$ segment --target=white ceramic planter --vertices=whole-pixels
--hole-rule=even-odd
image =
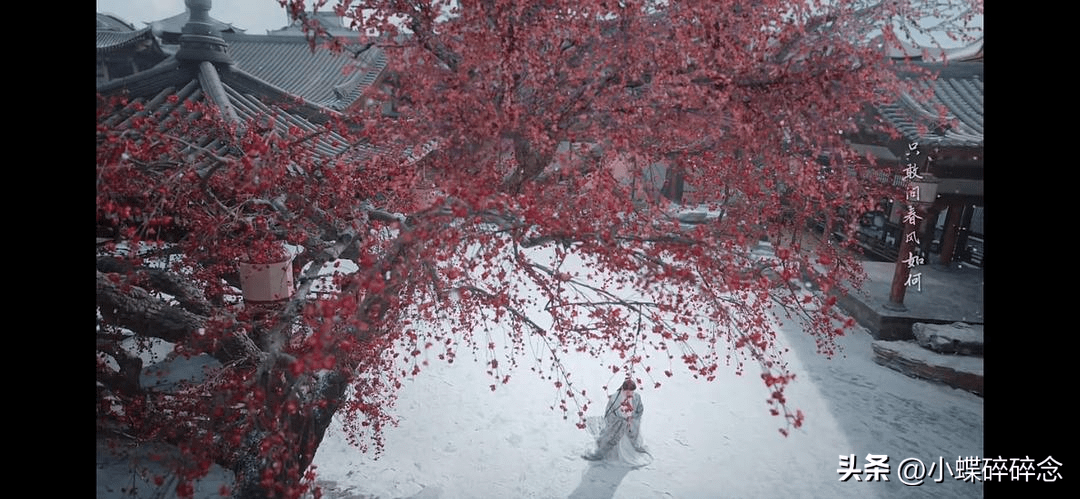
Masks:
[[[271,303],[289,299],[293,292],[293,283],[292,258],[286,261],[266,264],[238,263],[242,291],[245,302],[252,303]]]

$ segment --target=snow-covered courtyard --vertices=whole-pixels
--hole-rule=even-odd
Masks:
[[[428,370],[406,383],[396,405],[401,424],[386,431],[386,451],[377,461],[347,444],[338,425],[330,429],[314,460],[323,488],[334,498],[637,498],[736,498],[898,497],[983,498],[983,484],[949,476],[926,476],[920,485],[905,485],[899,478],[900,463],[916,459],[928,468],[943,462],[953,469],[958,458],[983,455],[983,400],[974,394],[906,376],[874,363],[870,335],[860,328],[842,339],[843,355],[829,360],[815,352],[813,340],[787,324],[781,335],[791,348],[787,359],[798,376],[786,393],[790,402],[806,414],[806,424],[785,438],[778,431],[783,419],[768,415],[766,389],[755,374],[740,376],[726,370],[713,382],[693,380],[683,373],[662,381],[662,388],[640,387],[645,407],[641,432],[656,461],[641,469],[631,469],[610,463],[592,463],[579,457],[593,445],[586,433],[553,409],[552,386],[528,372],[516,373],[512,382],[493,391],[480,364],[432,362]],[[614,390],[620,379],[597,367],[595,360],[585,356],[567,359],[579,383],[598,392],[605,383]],[[870,474],[840,482],[841,456],[854,455],[853,468],[864,470],[868,454],[888,456],[888,481],[869,481]]]
[[[839,339],[840,353],[830,359],[816,352],[814,340],[794,322],[779,322],[777,343],[790,349],[783,357],[796,377],[785,392],[790,406],[805,413],[805,424],[783,437],[784,418],[769,415],[768,392],[752,362],[740,376],[733,367],[720,369],[712,382],[692,378],[684,368],[673,369],[673,377],[635,370],[644,407],[641,433],[653,459],[650,465],[633,469],[615,463],[586,461],[580,456],[594,448],[588,433],[557,408],[559,397],[551,381],[531,372],[528,358],[510,373],[511,381],[491,389],[493,380],[466,350],[451,364],[432,357],[418,376],[405,378],[393,411],[400,424],[385,429],[385,451],[377,457],[349,444],[339,419],[329,428],[312,464],[325,497],[333,499],[413,499],[562,498],[583,499],[702,498],[983,498],[983,482],[964,478],[957,461],[984,456],[983,398],[969,392],[910,377],[875,363],[870,333],[858,326]],[[175,482],[139,478],[130,460],[110,457],[98,449],[97,498],[121,498],[134,485],[140,492],[134,497],[174,497]],[[590,403],[586,416],[600,415],[606,396],[622,382],[622,373],[613,373],[603,362],[582,352],[561,356],[577,390],[587,390]],[[191,376],[191,368],[203,369],[199,357],[146,369],[161,379],[143,379],[144,384]],[[196,497],[218,497],[229,476],[216,468],[196,488]],[[157,466],[148,456],[160,451],[146,447],[140,466]]]

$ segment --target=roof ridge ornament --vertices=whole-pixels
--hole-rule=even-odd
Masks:
[[[180,38],[180,47],[176,54],[176,58],[183,61],[192,61],[197,62],[206,61],[231,65],[233,61],[228,51],[228,46],[218,30],[214,28],[209,13],[212,4],[212,0],[184,0],[189,13],[189,20],[182,28]]]

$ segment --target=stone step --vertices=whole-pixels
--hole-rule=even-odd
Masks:
[[[912,331],[916,342],[923,347],[939,353],[982,356],[984,335],[982,324],[970,324],[963,322],[955,322],[951,324],[940,324],[918,323],[913,324]]]
[[[939,382],[959,389],[963,389],[982,396],[984,383],[983,357],[974,356],[938,353],[922,346],[914,341],[879,341],[872,342],[872,348],[875,354],[874,362],[913,377]]]

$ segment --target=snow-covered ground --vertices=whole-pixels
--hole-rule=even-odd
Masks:
[[[874,363],[870,335],[860,329],[843,339],[844,355],[828,360],[815,352],[813,340],[787,324],[781,338],[791,347],[788,359],[798,377],[787,390],[788,400],[806,414],[806,424],[785,438],[778,432],[782,419],[768,415],[765,388],[756,375],[737,376],[726,370],[713,382],[696,381],[682,374],[666,380],[660,389],[639,388],[645,407],[641,432],[656,461],[644,468],[633,469],[582,460],[580,454],[592,447],[588,435],[553,409],[551,384],[525,372],[493,392],[480,364],[432,362],[430,368],[404,385],[396,405],[401,424],[386,431],[386,450],[378,460],[346,444],[339,425],[330,429],[314,460],[321,483],[332,498],[604,498],[708,498],[833,497],[982,498],[983,484],[928,476],[920,486],[901,484],[897,471],[902,461],[914,458],[928,466],[942,459],[953,468],[957,458],[983,455],[983,400],[973,394],[909,377]],[[855,455],[855,468],[864,469],[867,454],[888,455],[889,482],[840,481],[840,456]],[[598,392],[600,386],[618,384],[591,357],[567,358],[578,382]]]
[[[329,430],[312,463],[325,496],[332,499],[629,498],[715,499],[720,498],[983,498],[983,484],[935,474],[924,478],[922,485],[906,485],[900,481],[900,465],[916,458],[928,468],[946,463],[953,470],[958,458],[983,456],[983,399],[973,394],[904,375],[874,363],[870,335],[860,327],[841,339],[842,355],[829,359],[816,353],[813,340],[792,323],[780,323],[779,342],[791,348],[785,359],[797,377],[785,392],[790,405],[806,414],[805,424],[785,438],[779,432],[785,421],[769,414],[767,389],[754,369],[739,377],[732,369],[720,369],[714,382],[695,380],[681,368],[671,378],[660,376],[661,388],[656,389],[647,375],[639,390],[645,406],[641,432],[655,461],[637,470],[583,460],[580,455],[593,447],[587,432],[563,417],[552,382],[529,372],[527,362],[511,373],[512,380],[494,390],[483,366],[464,354],[452,365],[434,358],[416,378],[406,378],[393,411],[400,423],[385,430],[385,450],[379,458],[349,445],[338,420]],[[139,497],[174,497],[175,482],[158,487],[137,476],[131,462],[98,452],[98,498],[134,497],[123,493],[124,487],[139,486]],[[599,415],[604,385],[614,389],[622,379],[587,354],[562,356],[578,388],[587,390],[593,402],[587,415]],[[888,481],[841,480],[842,456],[854,455],[853,469],[866,469],[868,455],[888,456]],[[197,487],[197,497],[218,497],[224,474],[217,469]],[[165,378],[184,376],[189,366],[174,365],[165,370],[160,364],[147,371]],[[142,465],[153,464],[148,457],[159,450],[147,448]]]

